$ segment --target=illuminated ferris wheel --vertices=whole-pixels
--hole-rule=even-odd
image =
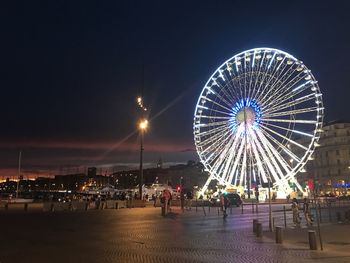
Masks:
[[[227,60],[214,72],[205,85],[199,97],[194,114],[194,136],[196,148],[201,161],[209,173],[209,177],[201,192],[204,192],[212,180],[217,180],[219,184],[229,187],[236,187],[241,186],[249,190],[255,185],[263,185],[270,181],[273,186],[286,193],[291,193],[290,182],[294,183],[299,189],[304,191],[295,179],[296,174],[302,171],[305,164],[311,158],[322,131],[323,114],[324,110],[321,93],[316,80],[309,69],[299,60],[287,53],[276,49],[266,48],[257,48],[242,52]]]

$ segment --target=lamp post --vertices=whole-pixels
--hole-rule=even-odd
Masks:
[[[142,192],[143,180],[143,154],[144,148],[143,146],[144,134],[148,126],[148,120],[146,119],[142,119],[139,124],[140,138],[140,173],[139,190],[140,200],[142,200],[143,190]]]
[[[145,117],[144,119],[144,112],[148,111],[147,110],[147,109],[144,105],[143,99],[140,95],[136,100],[140,110],[141,110],[141,119],[138,125],[138,128],[140,132],[140,173],[139,188],[139,192],[140,200],[142,200],[142,196],[143,194],[142,190],[143,182],[143,153],[144,149],[143,147],[144,133],[146,130],[148,126],[148,121]]]

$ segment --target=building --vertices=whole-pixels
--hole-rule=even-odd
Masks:
[[[143,170],[143,183],[148,186],[156,183],[162,184],[166,184],[170,186],[175,189],[180,183],[180,179],[182,178],[185,187],[191,189],[195,186],[202,186],[205,182],[208,177],[207,171],[206,173],[202,164],[190,160],[187,164],[182,164],[171,166],[167,168],[160,168],[157,163],[157,168],[149,168]],[[118,189],[132,188],[137,186],[139,184],[139,180],[140,170],[130,170],[128,171],[121,171],[113,173],[113,179],[115,183],[115,187]]]
[[[343,194],[347,193],[350,194],[350,122],[342,121],[333,121],[324,125],[319,142],[320,146],[315,148],[314,158],[307,163],[306,168],[306,173],[300,174],[300,178],[305,181],[309,179],[315,179],[315,185],[319,187],[319,191],[324,194],[329,193]]]

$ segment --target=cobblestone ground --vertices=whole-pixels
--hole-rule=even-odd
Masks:
[[[238,208],[233,209],[232,214],[225,220],[213,210],[205,216],[201,210],[194,210],[183,213],[176,209],[164,218],[160,214],[160,208],[135,208],[114,210],[61,212],[9,213],[0,215],[0,222],[2,227],[0,237],[0,263],[25,262],[119,262],[219,262],[343,262],[350,262],[350,255],[328,252],[311,252],[307,247],[276,245],[272,239],[264,238],[258,239],[252,234],[251,227],[252,215],[247,214],[241,215]]]

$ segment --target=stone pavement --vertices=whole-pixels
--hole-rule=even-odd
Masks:
[[[256,238],[252,232],[252,214],[240,214],[240,208],[235,208],[225,221],[214,209],[205,215],[201,209],[182,212],[177,208],[165,217],[160,216],[160,208],[136,208],[132,209],[102,210],[54,212],[10,213],[0,213],[1,232],[0,237],[0,263],[25,262],[65,262],[168,262],[314,262],[350,262],[350,245],[343,245],[344,251],[330,249],[329,244],[325,245],[325,252],[310,251],[305,243],[306,239],[295,238],[293,244],[293,238],[287,238],[285,244],[280,245],[275,244],[269,233],[264,232],[264,238]],[[341,226],[349,229],[349,224]],[[339,228],[339,236],[343,231]]]
[[[350,262],[350,225],[347,221],[346,223],[342,222],[343,223],[327,224],[321,224],[320,231],[321,229],[321,236],[323,248],[323,252],[321,253],[326,252],[335,257],[341,258],[342,256]],[[288,227],[283,230],[283,247],[290,248],[294,248],[301,247],[308,248],[309,244],[308,241],[308,230],[312,230],[316,231],[317,244],[318,250],[321,250],[317,226],[315,225],[311,227],[303,226],[299,227],[294,227],[296,228]],[[272,240],[275,238],[274,233],[266,232],[264,236]]]

